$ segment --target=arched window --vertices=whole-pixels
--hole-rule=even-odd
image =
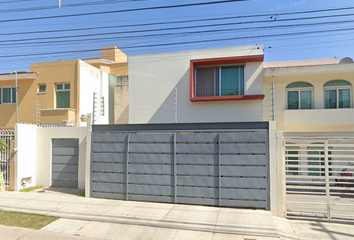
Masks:
[[[295,82],[291,83],[286,87],[287,91],[287,109],[312,109],[312,95],[313,85],[309,83],[298,81],[300,82]]]
[[[352,84],[347,81],[343,80],[333,80],[324,84],[325,98],[325,109],[342,108],[350,108],[351,106],[351,85]]]

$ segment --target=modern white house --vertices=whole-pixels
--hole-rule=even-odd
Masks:
[[[233,122],[262,121],[262,101],[264,97],[263,86],[263,46],[259,45],[249,46],[180,52],[143,55],[129,56],[129,123],[184,123],[207,122]]]

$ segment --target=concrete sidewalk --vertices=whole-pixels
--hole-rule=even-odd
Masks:
[[[13,227],[4,226],[0,225],[0,239],[3,240],[49,240],[47,239],[54,240],[63,240],[61,239],[70,240],[92,240],[96,238],[90,238],[78,236],[73,236],[66,234],[62,233],[52,232],[44,230],[34,230],[25,228]]]
[[[281,239],[284,240],[347,240],[354,239],[354,224],[331,223],[327,222],[310,221],[296,220],[291,220],[283,218],[273,217],[279,233]]]
[[[45,234],[64,234],[69,237],[78,237],[101,239],[152,239],[157,240],[182,239],[209,239],[222,240],[230,239],[237,240],[252,239],[262,240],[280,239],[275,223],[269,211],[198,206],[140,202],[114,200],[87,198],[79,197],[72,194],[62,193],[58,190],[50,191],[46,190],[25,193],[19,192],[0,192],[0,210],[23,212],[62,217],[36,233]],[[30,229],[33,235],[37,232]]]

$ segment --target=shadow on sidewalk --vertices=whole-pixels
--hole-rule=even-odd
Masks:
[[[72,195],[76,195],[76,196],[80,195],[84,195],[85,191],[86,190],[81,189],[67,188],[60,188],[48,187],[50,188],[46,188],[41,190],[36,191],[39,193],[49,192],[54,193],[67,194]]]

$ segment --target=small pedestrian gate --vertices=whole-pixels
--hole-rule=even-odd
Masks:
[[[340,138],[325,138],[304,137],[300,138],[284,138],[285,150],[286,194],[286,213],[288,217],[296,218],[317,219],[335,221],[354,221],[354,138],[338,139]]]
[[[0,129],[0,139],[3,139],[6,143],[7,146],[5,151],[4,153],[0,153],[0,172],[4,172],[3,173],[5,185],[7,187],[11,186],[10,185],[11,167],[11,141],[14,137],[14,129],[6,128],[4,129]]]
[[[91,173],[91,196],[95,197],[131,200],[173,203],[196,204],[218,206],[245,207],[269,209],[269,186],[268,123],[185,124],[141,125],[94,125],[92,136]]]
[[[52,187],[69,188],[78,188],[78,139],[52,139]]]

